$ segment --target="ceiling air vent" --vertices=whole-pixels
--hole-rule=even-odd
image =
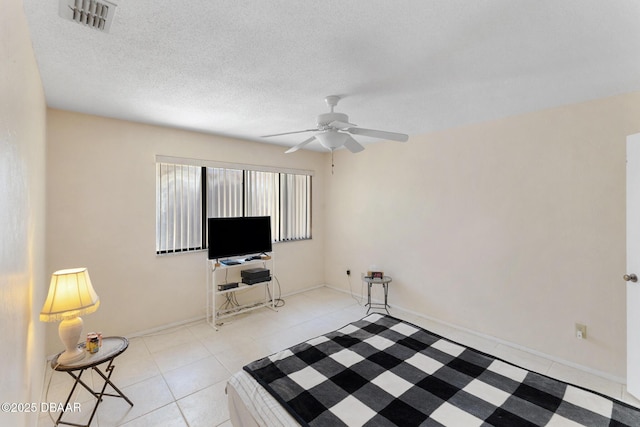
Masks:
[[[116,4],[110,2],[105,0],[60,0],[59,5],[59,13],[61,17],[84,25],[102,32],[108,32],[115,14]]]

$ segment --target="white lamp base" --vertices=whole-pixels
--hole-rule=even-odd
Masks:
[[[83,359],[85,355],[82,349],[78,348],[78,344],[83,327],[83,320],[79,317],[68,319],[66,319],[61,322],[59,326],[59,336],[66,349],[58,358],[58,363],[64,365],[76,362]]]

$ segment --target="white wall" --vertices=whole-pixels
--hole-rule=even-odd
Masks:
[[[47,287],[44,259],[45,175],[45,102],[21,1],[11,0],[3,3],[0,21],[0,315],[0,402],[12,403],[39,402],[44,372],[44,327],[38,320],[39,310],[43,303]],[[3,411],[0,415],[0,425],[23,426],[36,425],[38,413],[7,413]]]
[[[276,245],[277,273],[286,293],[325,283],[348,290],[346,268],[353,270],[353,282],[374,263],[393,276],[391,304],[508,341],[621,378],[625,372],[625,288],[619,277],[625,272],[625,137],[640,130],[640,92],[410,138],[407,144],[389,142],[372,145],[356,156],[343,150],[336,153],[334,176],[330,174],[329,155],[304,151],[286,157],[280,147],[54,110],[48,110],[47,201],[47,271],[86,265],[103,302],[99,311],[85,318],[86,329],[112,334],[126,334],[204,315],[205,253],[159,257],[154,254],[155,222],[155,185],[154,158],[156,154],[316,170],[313,193],[314,240]],[[574,322],[586,323],[590,332],[586,342],[574,338]],[[48,354],[59,349],[53,325],[48,332]]]
[[[206,256],[204,252],[164,256],[155,256],[155,155],[161,155],[313,170],[313,240],[282,243],[274,245],[276,272],[284,294],[324,283],[324,266],[321,260],[324,238],[323,209],[324,153],[304,151],[286,156],[283,147],[97,117],[49,109],[47,117],[48,217],[47,265],[49,270],[83,266],[88,268],[94,286],[101,299],[101,306],[97,312],[84,317],[85,331],[98,330],[107,335],[125,335],[177,322],[205,317]],[[49,328],[47,350],[52,354],[60,347],[54,329]]]
[[[337,151],[335,174],[326,176],[326,220],[325,273],[328,284],[348,290],[346,268],[352,269],[357,284],[359,275],[374,263],[394,278],[390,290],[390,303],[621,378],[625,375],[625,288],[621,276],[625,271],[625,137],[640,130],[640,92],[410,138],[406,144],[389,142],[372,145],[358,155]],[[588,340],[580,341],[574,337],[574,322],[588,325]]]

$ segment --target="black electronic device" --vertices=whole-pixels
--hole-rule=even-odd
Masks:
[[[230,283],[222,284],[218,285],[218,291],[222,291],[237,288],[239,285],[239,283],[235,282]]]
[[[216,259],[244,255],[266,253],[272,251],[271,225],[271,217],[266,216],[250,217],[208,218],[207,224],[208,228],[208,259]]]
[[[271,276],[261,276],[259,277],[252,278],[248,278],[246,277],[242,278],[242,283],[249,285],[252,285],[258,283],[271,281]]]
[[[245,269],[241,271],[241,276],[242,278],[253,279],[265,277],[269,277],[270,275],[270,270],[265,268],[252,268],[250,269]]]

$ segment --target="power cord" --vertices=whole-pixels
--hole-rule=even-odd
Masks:
[[[277,276],[274,275],[273,277],[275,280],[277,285],[278,291],[278,295],[275,299],[271,297],[271,293],[269,287],[267,287],[268,294],[270,299],[275,302],[274,303],[274,307],[276,308],[283,307],[286,303],[284,299],[281,298],[281,286]],[[275,291],[274,293],[274,298],[275,296]]]
[[[61,363],[57,363],[52,369],[52,371],[46,386],[44,401],[47,402],[49,401],[48,397],[53,375],[56,371],[55,370],[60,364]],[[47,412],[50,419],[52,421],[53,425],[56,425],[56,421],[55,421],[51,412],[50,407]],[[48,364],[50,368],[50,363],[46,362],[45,363],[45,371],[47,368]]]
[[[46,387],[44,397],[44,402],[47,403],[49,402],[49,393],[53,377],[53,376],[57,371],[56,370],[60,365],[59,361],[52,367],[48,359],[45,363],[45,372],[47,369],[47,365],[51,370],[51,375],[49,375],[49,379],[46,383]],[[51,411],[52,405],[47,405],[47,413],[53,425],[56,425],[56,419],[55,421]],[[93,370],[92,369],[89,376],[92,388],[94,385]],[[78,396],[79,387],[74,392],[76,395],[76,400]],[[71,401],[72,396],[68,397]],[[76,402],[75,398],[73,402]]]
[[[361,286],[360,299],[357,298],[353,291],[351,276],[350,271],[347,275],[347,280],[349,285],[349,289],[351,297],[356,301],[359,306],[363,307],[365,306],[364,301],[365,300],[364,295],[364,281],[361,281]]]

